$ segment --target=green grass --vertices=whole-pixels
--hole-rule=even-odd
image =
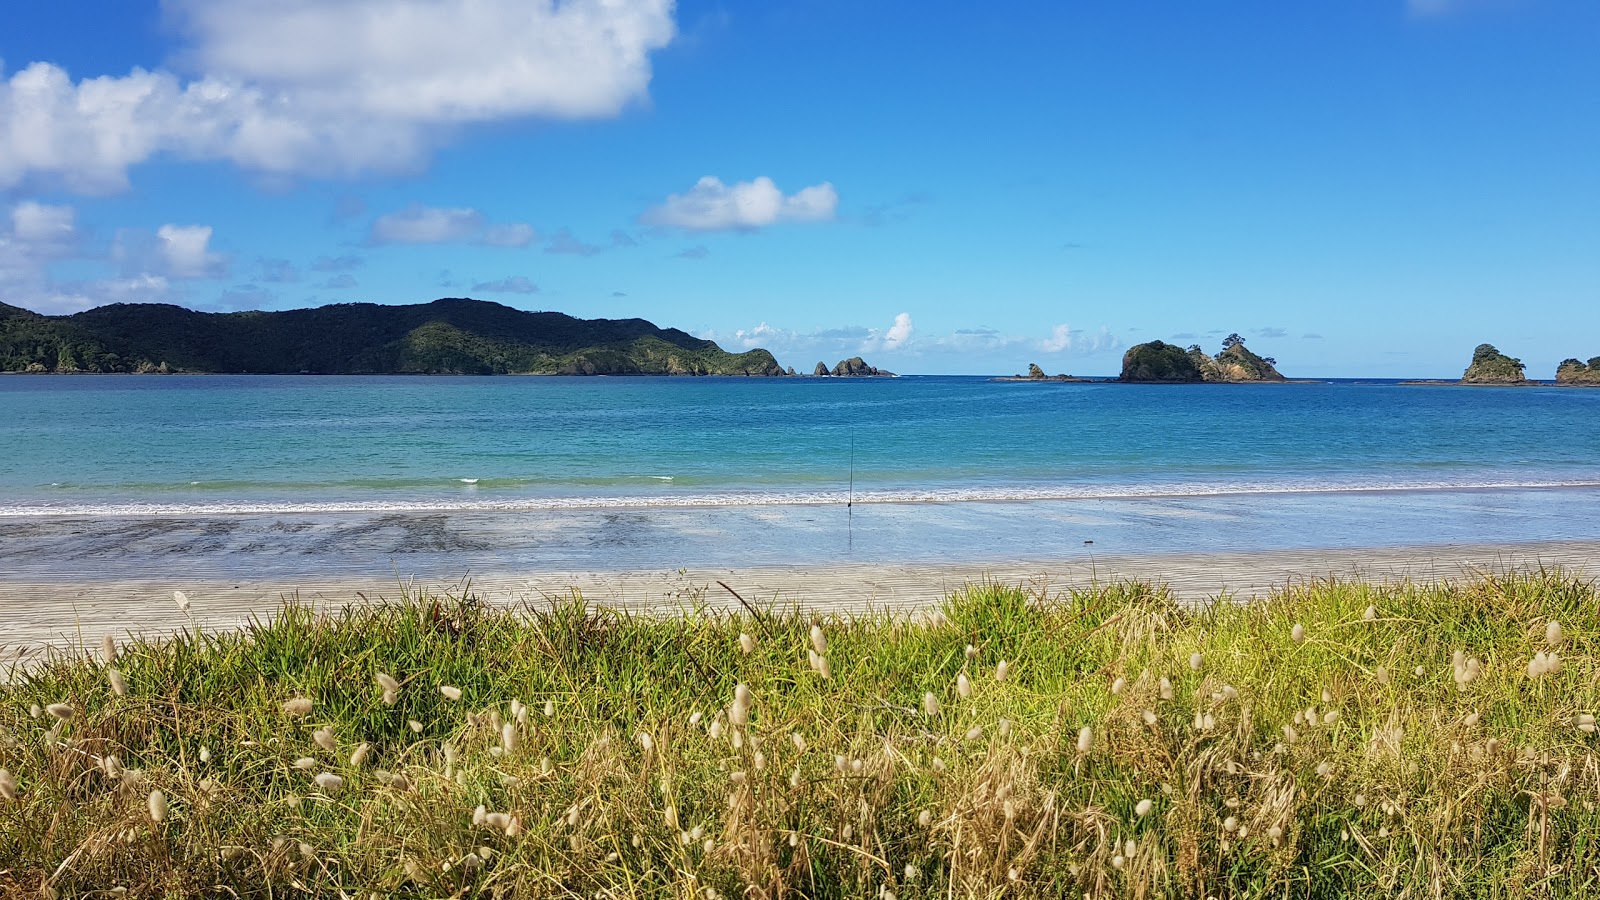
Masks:
[[[299,606],[242,632],[119,646],[115,665],[129,689],[118,697],[100,655],[62,655],[0,686],[0,763],[16,786],[0,803],[0,890],[9,895],[168,897],[1026,897],[1585,897],[1600,894],[1600,761],[1589,715],[1600,707],[1595,656],[1600,600],[1593,585],[1554,572],[1430,585],[1308,584],[1253,604],[1184,609],[1159,587],[1123,583],[1049,598],[990,583],[958,591],[932,619],[819,618],[792,610],[737,616],[696,609],[670,618],[635,617],[569,599],[516,610],[488,609],[466,597],[414,597],[320,617]],[[1559,672],[1529,675],[1551,619],[1563,625]],[[808,660],[812,624],[826,636],[827,679]],[[748,726],[728,721],[739,683],[750,689]],[[387,705],[378,672],[404,683]],[[284,711],[287,700],[312,699],[303,717]],[[153,821],[150,792],[166,798],[166,815]],[[43,708],[63,702],[74,709],[64,722]]]

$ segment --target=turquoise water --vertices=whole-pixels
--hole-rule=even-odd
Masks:
[[[54,576],[171,571],[311,573],[419,568],[620,568],[885,560],[980,560],[1059,555],[1088,541],[1104,552],[1157,552],[1600,538],[1600,391],[1546,387],[1507,389],[1360,383],[1241,386],[1156,386],[994,383],[980,378],[825,379],[196,377],[42,376],[0,378],[0,574]]]
[[[1600,391],[1554,388],[1499,389],[1340,383],[1274,386],[1149,386],[992,383],[980,378],[827,379],[152,377],[46,376],[0,378],[0,515],[53,512],[525,508],[572,505],[644,506],[725,503],[834,502],[853,490],[859,501],[1064,498],[1400,488],[1600,484]]]

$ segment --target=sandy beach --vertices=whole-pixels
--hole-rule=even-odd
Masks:
[[[639,612],[670,614],[694,607],[727,608],[739,604],[727,586],[754,605],[795,605],[826,612],[914,611],[935,605],[953,588],[990,578],[1048,594],[1116,579],[1136,579],[1165,583],[1185,602],[1203,603],[1220,597],[1245,600],[1291,583],[1317,579],[1359,577],[1378,582],[1447,580],[1475,573],[1559,567],[1586,577],[1600,576],[1600,540],[1533,543],[1189,554],[1085,555],[1062,560],[963,564],[793,566],[617,571],[537,571],[476,575],[470,581],[471,591],[490,604],[540,603],[577,592],[596,604]],[[214,630],[235,628],[255,617],[269,616],[291,597],[324,609],[401,596],[401,580],[364,577],[275,578],[270,580],[100,579],[29,581],[14,577],[0,582],[0,602],[8,612],[0,626],[0,659],[7,663],[35,659],[48,648],[97,647],[103,634],[154,636],[192,627]],[[462,581],[416,581],[411,588],[460,592]],[[187,614],[173,602],[173,591],[183,590],[192,604]]]

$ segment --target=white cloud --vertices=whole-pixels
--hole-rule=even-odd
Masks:
[[[670,195],[663,204],[646,211],[639,219],[645,224],[680,228],[692,231],[753,230],[781,222],[827,221],[835,217],[839,197],[832,184],[825,182],[785,196],[770,178],[763,176],[750,181],[727,185],[714,176],[702,177],[687,193]]]
[[[1073,329],[1069,324],[1057,324],[1053,328],[1050,336],[1034,343],[1034,346],[1043,353],[1055,353],[1070,352],[1084,354],[1090,354],[1117,347],[1117,341],[1108,328],[1103,327],[1097,332],[1087,333]]]
[[[225,257],[208,249],[213,230],[211,226],[179,226],[168,224],[160,227],[156,233],[160,242],[159,250],[169,276],[177,278],[200,278],[213,277],[225,267]]]
[[[486,220],[482,213],[470,208],[433,208],[414,203],[401,211],[378,217],[371,226],[369,240],[376,244],[402,243],[407,244],[447,243],[468,240],[482,233],[486,226]]]
[[[651,55],[675,37],[672,0],[167,0],[166,7],[187,44],[178,58],[201,76],[185,82],[171,72],[143,70],[75,81],[56,65],[36,61],[0,84],[0,189],[37,175],[55,177],[77,191],[104,192],[125,187],[128,168],[161,154],[188,159],[220,160],[272,174],[327,174],[414,169],[460,125],[535,117],[564,119],[610,117],[647,96]]]
[[[535,239],[536,233],[532,226],[523,223],[491,224],[483,213],[473,208],[439,208],[413,203],[400,211],[380,216],[374,220],[369,231],[368,242],[375,245],[390,244],[442,244],[468,241],[488,246],[516,248],[525,247]]]
[[[903,312],[896,315],[894,322],[882,338],[882,347],[886,350],[898,349],[910,339],[913,329],[912,317],[908,313]]]
[[[1059,324],[1053,327],[1051,336],[1039,342],[1039,349],[1047,353],[1055,353],[1070,349],[1073,345],[1073,333],[1071,327],[1066,324]]]
[[[75,236],[75,210],[69,206],[53,206],[30,202],[22,202],[12,209],[12,233],[16,240],[31,243],[58,247],[71,242]]]

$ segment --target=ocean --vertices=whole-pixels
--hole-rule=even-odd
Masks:
[[[362,574],[445,576],[469,571],[588,570],[857,562],[976,562],[1054,558],[1091,552],[1149,553],[1576,540],[1600,537],[1600,391],[1551,387],[1477,388],[1349,381],[1290,385],[1132,385],[993,382],[981,377],[910,376],[892,379],[202,376],[19,376],[0,378],[0,577],[56,578]]]

